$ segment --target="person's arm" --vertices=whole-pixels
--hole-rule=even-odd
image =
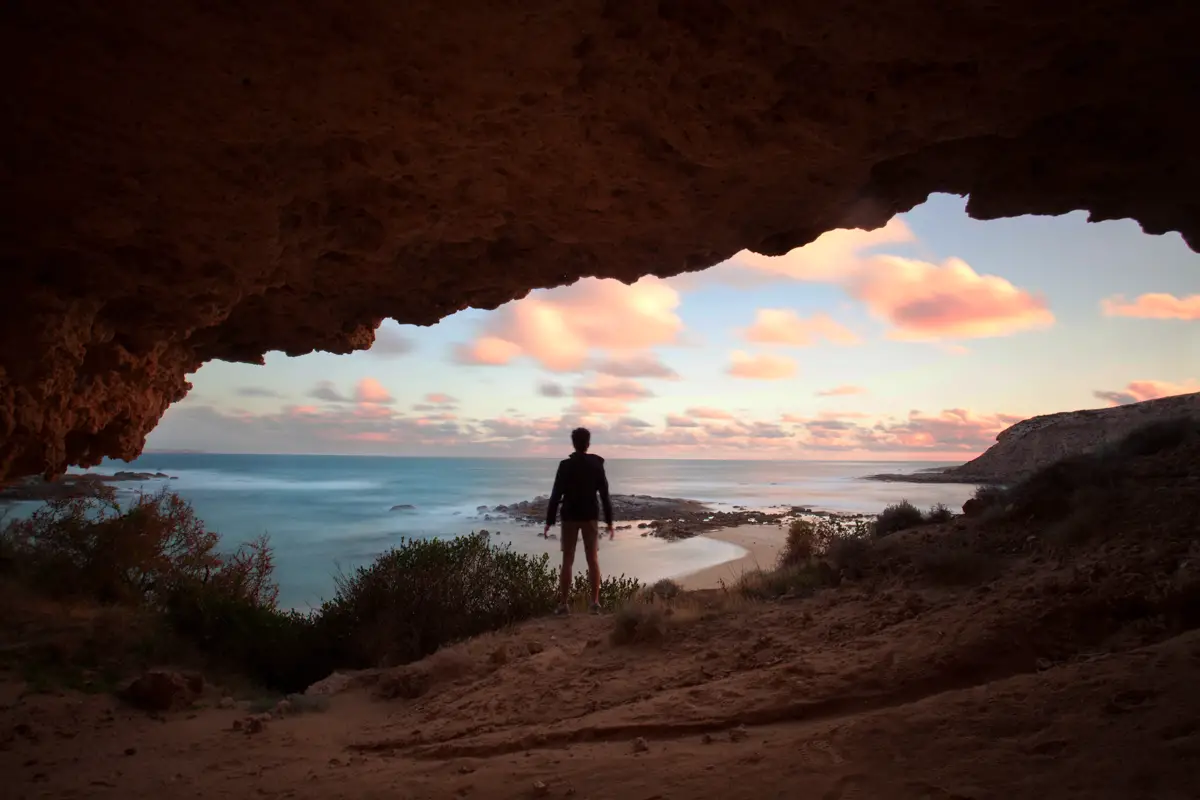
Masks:
[[[557,469],[552,491],[548,504],[544,533],[548,533],[549,529],[555,524],[558,508],[562,498],[564,488],[563,483],[563,465],[561,462]]]
[[[598,486],[606,524],[611,535],[613,531],[613,515],[608,483],[605,470],[603,463],[599,463],[599,477]]]

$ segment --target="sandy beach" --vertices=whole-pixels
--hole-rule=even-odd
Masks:
[[[741,557],[682,576],[676,580],[686,590],[719,588],[722,582],[727,585],[735,583],[744,573],[756,570],[773,568],[786,537],[786,529],[775,525],[744,525],[707,532],[702,537],[736,545],[746,551]]]

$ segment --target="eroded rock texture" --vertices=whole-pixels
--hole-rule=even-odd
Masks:
[[[134,457],[164,409],[189,389],[184,376],[209,358],[257,362],[266,350],[347,352],[368,346],[382,317],[425,325],[466,306],[490,308],[529,291],[593,274],[627,279],[705,267],[745,247],[778,254],[839,226],[875,227],[936,191],[971,193],[970,212],[978,218],[1087,209],[1097,218],[1134,217],[1150,232],[1179,231],[1200,245],[1196,152],[1199,4],[1192,2],[1071,1],[763,0],[457,0],[255,0],[108,0],[11,0],[0,11],[3,55],[3,290],[0,338],[0,478],[94,463],[103,455]]]

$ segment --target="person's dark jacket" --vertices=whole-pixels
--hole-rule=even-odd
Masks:
[[[546,525],[553,526],[561,502],[562,519],[568,521],[587,521],[599,519],[597,493],[603,506],[605,523],[612,525],[612,508],[603,457],[592,454],[575,452],[568,458],[560,462],[548,506]]]

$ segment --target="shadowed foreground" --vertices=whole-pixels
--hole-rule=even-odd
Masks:
[[[904,531],[842,556],[839,584],[802,599],[750,602],[734,592],[707,591],[625,608],[621,637],[613,618],[542,619],[446,648],[416,664],[331,678],[309,691],[330,694],[327,708],[248,724],[246,708],[219,708],[219,692],[191,710],[152,719],[98,695],[19,694],[16,682],[7,682],[0,765],[14,797],[189,797],[390,798],[398,797],[765,798],[1189,798],[1200,796],[1200,695],[1194,689],[1200,662],[1199,450],[1195,436],[1175,448],[1119,463],[1096,460],[1063,465],[1009,495],[1006,504],[980,516]]]

